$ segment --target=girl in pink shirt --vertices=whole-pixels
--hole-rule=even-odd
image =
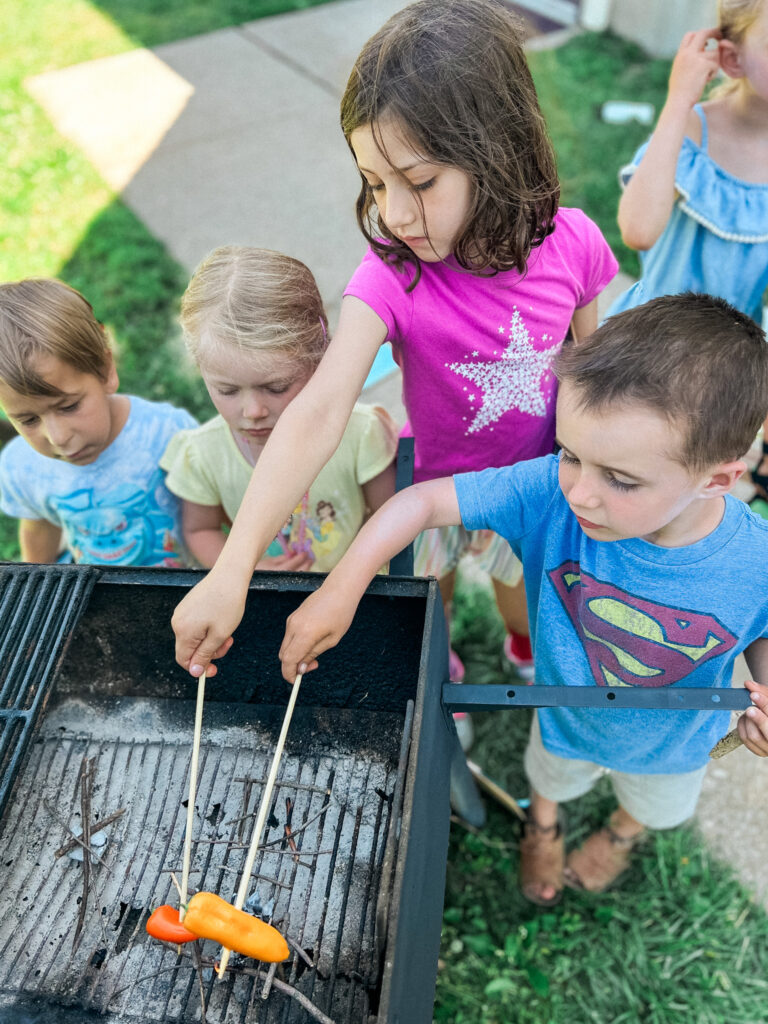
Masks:
[[[555,381],[550,365],[569,330],[577,340],[597,327],[596,299],[618,267],[598,228],[580,210],[558,209],[559,189],[554,156],[523,50],[520,22],[497,0],[418,0],[394,16],[365,45],[351,73],[341,106],[342,128],[362,177],[356,215],[370,248],[345,292],[337,330],[315,374],[281,417],[260,458],[226,544],[213,569],[180,603],[173,618],[178,662],[196,676],[227,649],[242,615],[251,570],[293,507],[335,449],[379,347],[389,340],[403,374],[404,400],[416,448],[416,481],[538,457],[553,449]],[[509,633],[505,649],[513,661],[531,661],[521,567],[501,538],[452,529],[423,537],[416,551],[417,570],[438,575],[445,603],[450,604],[455,567],[464,550],[480,552],[494,580],[498,603]],[[452,677],[461,675],[455,658]]]

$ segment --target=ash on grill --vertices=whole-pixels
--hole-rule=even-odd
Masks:
[[[376,943],[376,897],[381,879],[393,793],[404,770],[402,717],[382,712],[366,715],[340,710],[296,709],[248,898],[286,935],[295,955],[269,977],[265,966],[235,956],[227,980],[216,983],[211,966],[219,948],[205,942],[200,963],[186,947],[182,955],[145,935],[145,921],[156,905],[178,901],[169,874],[181,866],[190,751],[191,702],[111,698],[98,701],[64,700],[48,712],[36,737],[0,836],[4,867],[0,911],[0,989],[98,1012],[114,1022],[200,1020],[202,995],[208,1024],[236,1022],[365,1021],[376,1011],[370,1000],[381,972]],[[207,705],[201,753],[189,892],[204,889],[234,900],[250,832],[280,724],[281,709],[246,705]],[[78,833],[87,850],[83,863],[60,855]],[[93,837],[100,833],[108,842],[95,849]],[[354,735],[354,747],[338,740]],[[99,821],[113,818],[99,833]]]

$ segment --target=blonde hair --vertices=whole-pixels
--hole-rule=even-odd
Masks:
[[[747,32],[758,17],[766,0],[718,0],[718,23],[722,38],[728,40],[737,46],[741,45]],[[739,80],[725,76],[711,91],[708,98],[716,98],[732,92],[739,88]]]
[[[55,357],[79,371],[106,381],[113,363],[113,356],[108,336],[102,324],[98,321],[90,304],[79,292],[57,279],[29,279],[0,285],[0,380],[21,395],[51,397],[62,393],[34,370],[34,361],[41,356]]]
[[[224,246],[213,250],[197,267],[182,298],[180,319],[188,350],[198,366],[207,347],[226,343],[255,352],[278,352],[313,370],[320,361],[327,345],[327,319],[315,279],[307,267],[300,261],[271,250],[240,246]]]

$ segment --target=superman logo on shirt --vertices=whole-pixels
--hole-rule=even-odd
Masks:
[[[672,685],[711,658],[720,656],[732,648],[738,640],[714,616],[693,611],[650,602],[582,571],[578,562],[568,561],[547,573],[582,643],[596,684],[613,687],[622,685],[652,687]]]

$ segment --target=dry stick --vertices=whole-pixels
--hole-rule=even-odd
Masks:
[[[84,844],[83,861],[83,891],[73,943],[73,949],[77,948],[85,921],[90,882],[90,832],[91,792],[93,765],[93,760],[83,756],[80,772],[81,806],[82,832]]]
[[[207,670],[198,678],[198,685],[190,773],[182,872],[181,889],[179,896],[180,901],[179,920],[181,924],[185,918],[191,855],[192,835],[194,820],[198,767],[206,680]]]
[[[76,836],[71,828],[64,819],[59,816],[47,800],[43,798],[43,804],[47,812],[70,834],[73,847],[79,845],[90,853],[91,857],[110,873],[113,873],[103,860],[94,850],[90,844],[86,844],[81,836]]]
[[[289,700],[259,809],[243,871],[234,908],[241,910],[246,898],[259,841],[267,818],[272,793],[285,741],[302,679],[302,674],[298,674],[295,679]],[[219,980],[223,978],[232,950],[222,947],[220,964],[217,973]]]
[[[120,808],[119,810],[109,815],[101,821],[93,823],[90,831],[91,837],[100,832],[116,820],[125,813],[125,808]],[[53,853],[55,858],[60,858],[68,853],[79,844],[84,845],[81,839],[74,836]],[[91,851],[92,855],[96,856],[92,849]]]
[[[262,1000],[266,1000],[268,998],[277,969],[277,963],[273,962],[270,966],[263,987],[261,995]]]

